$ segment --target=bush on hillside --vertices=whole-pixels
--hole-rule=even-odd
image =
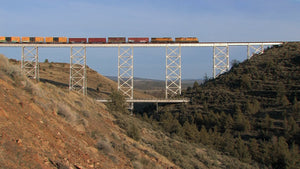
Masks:
[[[108,108],[110,112],[115,111],[125,113],[123,112],[127,112],[127,106],[125,98],[122,94],[117,91],[113,90],[113,92],[112,92],[110,97],[111,101],[112,102],[108,103]]]

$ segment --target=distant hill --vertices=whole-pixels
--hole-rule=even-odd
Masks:
[[[164,80],[150,79],[144,78],[134,77],[134,89],[148,94],[151,95],[161,98],[164,97],[165,87],[165,82]],[[197,79],[182,79],[181,83],[183,91],[189,87],[193,86],[193,85],[196,80],[198,84],[204,83],[203,82],[203,80]],[[117,82],[118,79],[117,76],[105,76],[108,78],[113,81]]]

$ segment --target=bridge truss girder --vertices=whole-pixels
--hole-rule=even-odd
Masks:
[[[167,46],[166,49],[166,79],[165,83],[166,87],[165,94],[165,98],[168,99],[169,97],[173,97],[181,94],[181,46],[177,46],[173,47]]]
[[[221,74],[224,73],[229,70],[229,46],[227,45],[225,46],[214,46],[213,49],[213,77],[215,78]]]
[[[78,93],[82,93],[83,95],[87,95],[87,84],[86,65],[86,47],[82,46],[78,47],[71,47],[70,64],[70,75],[69,90],[72,91],[77,91]]]
[[[264,52],[264,45],[248,45],[247,48],[247,59],[249,59],[255,54],[260,54]]]
[[[21,69],[23,74],[29,78],[34,79],[37,81],[39,81],[39,62],[38,51],[38,47],[36,46],[22,46],[22,52]]]

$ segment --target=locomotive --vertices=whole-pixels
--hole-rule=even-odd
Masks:
[[[97,38],[77,38],[57,37],[0,37],[0,43],[33,43],[60,44],[74,43],[85,44],[95,44],[116,43],[199,43],[198,38],[194,37],[176,37],[175,40],[173,38],[169,37],[152,37],[151,39],[148,37],[128,37],[126,40],[126,37],[119,37]]]

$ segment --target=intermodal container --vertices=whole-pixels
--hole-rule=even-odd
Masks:
[[[198,38],[194,37],[177,37],[179,38],[175,38],[175,42],[184,43],[197,43],[198,42]]]
[[[35,43],[44,43],[44,37],[35,37]]]
[[[145,37],[131,38],[133,37],[129,38],[128,39],[128,43],[148,43],[149,42],[149,38]]]
[[[6,37],[6,41],[10,43],[11,41],[11,37]]]
[[[59,37],[59,40],[58,38],[59,43],[67,43],[68,39],[67,37]]]
[[[20,43],[20,37],[11,37],[11,42],[14,43]]]
[[[106,43],[106,38],[88,38],[88,42],[91,43]]]
[[[67,37],[53,37],[53,43],[67,43]]]
[[[85,38],[69,38],[69,43],[86,43],[87,41],[87,39]]]
[[[169,43],[174,42],[172,38],[168,37],[164,37],[160,38],[151,38],[151,42],[154,43]]]
[[[29,43],[30,41],[30,37],[22,37],[22,43]]]
[[[36,41],[35,37],[30,37],[29,40],[30,38],[30,43],[35,43],[35,39]]]
[[[54,37],[46,37],[45,40],[46,43],[54,43],[53,38]]]
[[[0,37],[0,42],[2,43],[6,43],[7,41],[6,42],[6,37]]]
[[[108,43],[126,43],[126,38],[124,37],[108,37]]]

